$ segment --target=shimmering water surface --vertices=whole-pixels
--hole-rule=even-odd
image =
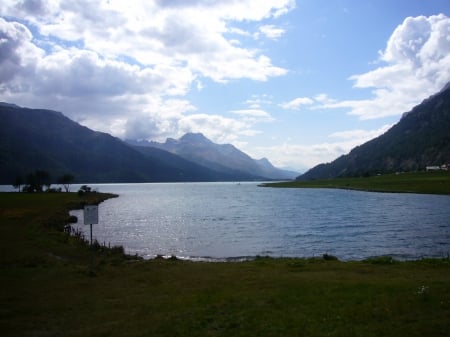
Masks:
[[[388,255],[401,259],[412,259],[424,257],[443,257],[450,253],[450,196],[361,192],[355,191],[327,189],[279,189],[258,187],[256,183],[165,183],[161,184],[128,184],[90,185],[99,191],[117,193],[121,197],[108,200],[99,206],[100,223],[93,226],[94,236],[99,242],[114,245],[123,245],[127,252],[150,258],[159,255],[173,255],[190,259],[248,257],[263,255],[278,257],[305,257],[320,256],[326,252],[344,260],[358,260],[373,256]],[[76,224],[87,234],[90,226]],[[82,211],[72,211],[83,222]]]

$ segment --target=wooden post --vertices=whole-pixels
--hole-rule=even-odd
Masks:
[[[90,276],[94,276],[95,275],[94,266],[94,258],[93,241],[93,227],[91,223],[90,226],[90,273],[89,271]]]

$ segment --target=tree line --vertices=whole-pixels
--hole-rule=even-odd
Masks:
[[[60,192],[62,188],[56,189],[51,188],[52,180],[49,172],[42,170],[35,170],[34,172],[27,174],[25,178],[19,175],[14,179],[13,186],[15,188],[19,191],[31,193],[36,192],[42,192],[46,191],[51,192]],[[65,192],[69,192],[70,186],[74,181],[75,177],[71,174],[64,174],[56,179],[56,183],[60,185],[64,188]]]

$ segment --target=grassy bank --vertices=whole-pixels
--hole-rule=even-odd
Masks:
[[[414,173],[408,173],[390,174],[377,176],[354,178],[340,178],[305,181],[297,181],[277,183],[271,183],[265,184],[262,186],[273,187],[304,188],[335,188],[360,190],[382,192],[396,192],[415,193],[438,194],[450,194],[450,172],[418,172]]]
[[[197,263],[158,259],[147,261],[126,259],[123,255],[105,251],[97,251],[95,257],[96,277],[89,276],[89,252],[86,244],[61,232],[60,229],[66,218],[68,209],[92,200],[80,200],[76,194],[49,194],[31,195],[15,193],[0,194],[0,329],[2,336],[450,336],[450,259],[430,260],[398,263],[387,258],[361,262],[344,262],[320,259],[276,259],[260,258],[253,261],[238,263]]]

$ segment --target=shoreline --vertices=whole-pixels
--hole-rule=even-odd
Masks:
[[[139,255],[143,261],[156,261],[160,260],[199,263],[237,263],[250,262],[264,260],[268,260],[276,262],[293,261],[302,261],[311,263],[325,261],[335,261],[341,263],[363,263],[386,264],[411,263],[429,261],[445,261],[450,262],[450,253],[445,256],[425,256],[414,258],[400,258],[394,255],[386,255],[374,256],[358,259],[341,259],[337,257],[326,253],[321,256],[302,257],[300,256],[262,256],[258,255],[254,256],[243,256],[218,258],[206,257],[188,257],[172,255],[158,255],[150,257],[147,257]],[[136,255],[127,254],[133,257]]]
[[[397,173],[367,177],[345,178],[336,178],[301,181],[290,181],[274,183],[266,183],[257,185],[261,187],[284,188],[305,188],[340,189],[366,192],[387,193],[429,194],[438,195],[450,195],[450,172],[444,171],[442,172],[425,172]]]

